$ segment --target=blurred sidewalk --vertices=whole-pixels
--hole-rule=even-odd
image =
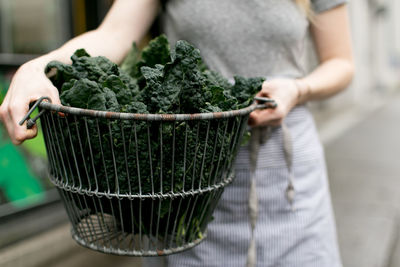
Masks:
[[[325,147],[332,196],[338,230],[339,243],[344,267],[378,267],[382,266],[393,267],[400,267],[399,221],[400,213],[400,95],[395,95],[379,108],[371,112],[361,120],[341,134],[330,140]]]
[[[400,93],[385,101],[377,108],[346,111],[341,115],[336,114],[334,121],[322,126],[320,130],[325,149],[333,202],[337,224],[339,241],[344,267],[400,267],[400,237],[399,233],[400,213]],[[69,224],[60,227],[9,248],[0,252],[0,266],[47,267],[90,267],[123,266],[137,267],[141,266],[139,258],[121,257],[107,255],[85,249],[77,245],[69,235]]]

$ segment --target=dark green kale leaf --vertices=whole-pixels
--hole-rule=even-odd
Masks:
[[[160,36],[150,41],[148,45],[140,53],[135,42],[134,42],[130,51],[124,61],[121,65],[121,69],[127,73],[133,78],[140,79],[141,75],[140,71],[141,67],[145,66],[153,68],[158,64],[164,65],[171,61],[170,50],[170,46],[167,37],[164,35],[160,35]]]
[[[165,81],[167,81],[165,76],[164,66],[160,65],[157,65],[153,68],[144,66],[140,69],[146,81],[146,86],[142,92],[142,98],[149,108],[149,113],[172,113],[169,111],[176,109],[179,100],[178,97],[180,88],[177,86],[168,86]]]
[[[60,98],[63,105],[89,109],[102,110],[106,110],[118,112],[124,112],[128,110],[139,110],[144,113],[147,113],[146,106],[142,103],[136,103],[135,97],[138,96],[139,88],[136,81],[128,75],[120,70],[116,64],[104,57],[92,57],[83,49],[79,49],[71,56],[72,65],[69,65],[54,61],[49,63],[44,71],[48,72],[55,67],[56,73],[51,79],[53,83],[60,91]]]
[[[206,69],[203,72],[207,81],[207,84],[217,86],[222,88],[226,90],[231,90],[232,84],[230,84],[228,80],[220,74],[218,72]]]
[[[47,65],[45,69],[45,73],[50,73],[51,69],[56,69],[56,73],[50,78],[54,86],[58,88],[59,89],[66,83],[73,79],[79,79],[79,75],[75,68],[73,66],[69,65],[60,62],[54,61],[50,61]]]
[[[217,107],[222,111],[233,110],[238,109],[238,105],[239,103],[237,99],[232,94],[232,84],[230,84],[226,78],[222,77],[219,73],[212,71],[207,70],[203,73],[206,77],[207,84],[207,88],[212,91],[212,99],[208,105],[208,109],[217,110],[216,107]]]
[[[148,46],[143,49],[142,52],[141,57],[141,61],[137,63],[139,68],[143,66],[153,67],[158,64],[164,65],[171,61],[170,49],[170,45],[168,40],[166,36],[164,35],[160,35],[160,36],[149,42]]]
[[[208,100],[212,98],[212,93],[206,88],[207,84],[204,76],[199,69],[201,62],[200,51],[185,41],[177,41],[175,48],[172,52],[171,61],[163,65],[155,65],[154,67],[142,66],[141,71],[146,82],[146,86],[142,93],[142,100],[150,107],[149,111],[152,113],[198,113]]]
[[[148,110],[147,106],[144,103],[136,101],[134,101],[128,104],[123,108],[122,112],[135,113],[141,114],[145,114],[149,113]]]
[[[241,108],[245,107],[251,104],[256,93],[258,93],[261,89],[262,83],[263,83],[265,79],[260,77],[252,78],[245,78],[238,76],[233,77],[235,81],[234,85],[231,90],[232,94],[238,100],[239,106],[237,107]]]
[[[171,72],[173,79],[171,79],[167,86],[173,87],[175,83],[181,89],[179,97],[180,101],[180,107],[181,113],[195,113],[200,112],[200,110],[212,96],[210,91],[206,87],[206,81],[204,76],[199,69],[199,67],[202,62],[200,51],[185,41],[177,41],[174,52],[172,56],[173,63],[169,63],[171,66]]]
[[[133,78],[126,73],[122,70],[120,70],[119,76],[118,76],[121,80],[127,87],[128,89],[131,93],[134,99],[134,101],[137,101],[137,97],[139,93],[140,90],[137,79]]]
[[[119,76],[112,74],[106,78],[102,84],[102,86],[111,89],[115,94],[119,104],[124,105],[126,105],[132,102],[133,102],[133,96],[132,91],[128,89],[128,87]]]
[[[121,110],[120,104],[118,101],[118,97],[115,93],[115,92],[110,89],[106,87],[105,86],[102,90],[102,94],[104,95],[106,110],[116,112],[120,112]],[[92,108],[89,109],[101,110],[103,110],[96,107],[94,107]]]
[[[72,87],[65,91],[61,93],[60,97],[62,104],[75,107],[79,107],[89,109],[106,110],[106,100],[104,95],[97,83],[84,78],[79,80],[74,80]]]
[[[139,68],[137,67],[139,62],[140,62],[140,53],[138,48],[137,47],[136,43],[133,43],[133,44],[128,54],[125,59],[121,65],[121,69],[132,77],[138,77],[139,75]]]
[[[117,65],[106,58],[101,56],[97,57],[92,57],[83,54],[75,53],[71,58],[73,63],[72,63],[78,73],[80,78],[86,78],[93,81],[98,81],[103,82],[108,76],[113,75],[119,75],[119,69]]]

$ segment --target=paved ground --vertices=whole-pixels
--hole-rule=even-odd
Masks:
[[[340,248],[345,267],[358,267],[381,266],[400,267],[400,247],[398,242],[400,195],[400,96],[395,96],[383,106],[330,142],[326,147],[326,152],[333,202],[336,215]]]
[[[337,224],[339,241],[344,267],[400,267],[400,237],[399,232],[400,212],[400,96],[394,97],[383,106],[362,119],[350,120],[357,122],[329,137],[325,148],[333,201]],[[32,258],[32,264],[18,264],[21,257],[15,257],[16,249],[10,249],[9,258],[18,260],[2,260],[9,263],[1,266],[33,266],[60,267],[79,266],[92,267],[121,266],[140,267],[140,259],[135,258],[111,256],[91,251],[80,247],[73,242],[69,235],[68,226],[64,226],[48,233],[39,240],[22,242],[25,247],[24,251],[34,251],[34,247],[39,244],[43,247],[40,251],[58,254],[54,260],[45,262],[41,259]],[[60,245],[62,241],[65,248],[60,247],[56,252],[54,244]]]

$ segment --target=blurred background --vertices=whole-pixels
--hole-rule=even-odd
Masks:
[[[400,100],[399,96],[400,72],[400,0],[349,0],[356,70],[356,74],[351,86],[344,92],[328,100],[310,104],[316,120],[325,149],[333,201],[338,229],[338,237],[344,266],[400,266],[399,224],[400,184]],[[17,147],[10,142],[4,129],[0,126],[0,266],[110,266],[140,266],[140,259],[104,255],[81,248],[71,240],[66,214],[57,194],[47,177],[47,158],[42,135]],[[0,105],[7,91],[12,75],[20,65],[29,60],[58,47],[70,38],[97,27],[112,4],[112,0],[0,0]],[[316,60],[310,53],[310,68]]]

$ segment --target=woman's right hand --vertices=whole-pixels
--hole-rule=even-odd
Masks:
[[[44,72],[45,65],[48,63],[39,58],[26,63],[19,68],[13,77],[9,88],[3,102],[0,107],[0,118],[8,132],[12,142],[16,145],[21,144],[24,140],[34,138],[37,134],[37,127],[35,124],[32,129],[27,129],[26,122],[22,125],[19,125],[19,123],[29,110],[29,104],[34,101],[43,96],[49,96],[53,104],[60,104],[59,96],[57,88],[53,86],[50,80],[46,76]]]

